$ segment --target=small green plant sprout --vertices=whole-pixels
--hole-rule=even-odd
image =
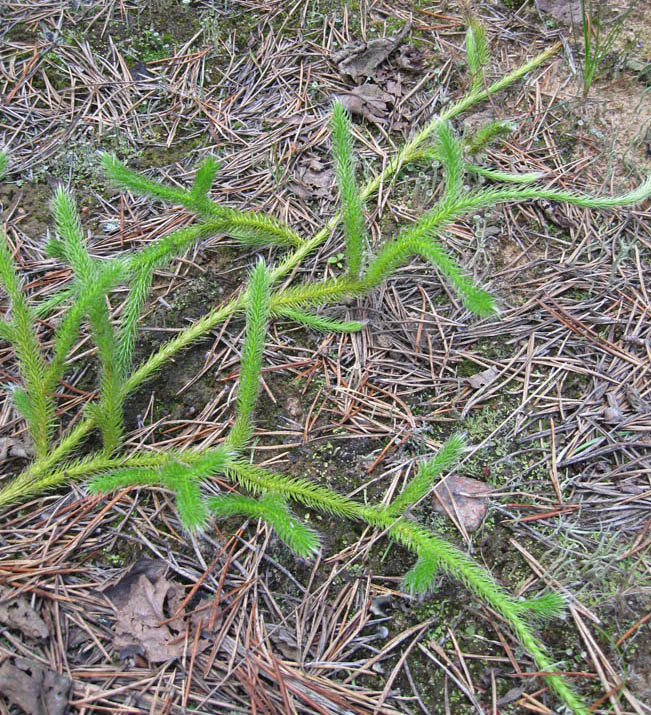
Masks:
[[[344,266],[345,256],[345,252],[338,252],[337,254],[329,257],[327,262],[332,266],[337,267],[340,271]]]
[[[466,53],[468,66],[471,74],[471,89],[474,91],[480,90],[483,86],[485,80],[483,74],[489,60],[489,49],[485,27],[475,17],[470,16],[468,21],[469,25],[466,34]]]
[[[591,87],[598,75],[599,70],[612,48],[628,17],[639,0],[633,0],[626,10],[622,13],[606,34],[602,25],[602,10],[603,0],[581,0],[581,18],[583,38],[583,99],[587,98]]]
[[[16,355],[17,374],[11,389],[16,409],[23,415],[35,447],[35,460],[0,491],[0,507],[72,481],[87,480],[93,493],[133,486],[165,489],[173,495],[181,524],[190,532],[209,528],[213,519],[236,515],[262,519],[295,552],[304,557],[319,549],[318,535],[289,510],[291,502],[336,517],[357,520],[380,530],[414,554],[415,564],[405,575],[405,587],[420,594],[430,590],[439,571],[456,579],[507,621],[540,670],[549,672],[546,681],[573,712],[587,715],[587,709],[560,674],[534,632],[535,618],[555,615],[562,604],[554,594],[523,602],[508,594],[489,573],[451,543],[406,516],[406,512],[428,493],[437,477],[455,464],[465,447],[462,435],[453,435],[432,459],[424,460],[401,494],[375,503],[361,503],[307,479],[287,476],[253,465],[245,452],[251,443],[267,325],[275,319],[290,320],[320,331],[349,332],[362,329],[363,323],[322,316],[318,309],[369,294],[415,255],[431,263],[471,314],[489,317],[497,312],[496,300],[445,250],[445,231],[456,219],[503,202],[519,202],[542,198],[597,209],[633,204],[651,195],[651,179],[626,195],[602,198],[535,185],[536,176],[509,174],[481,166],[473,159],[473,150],[500,133],[495,126],[465,143],[456,136],[450,122],[463,111],[508,86],[545,61],[557,48],[552,48],[488,86],[482,72],[488,58],[484,32],[473,24],[466,42],[472,83],[467,95],[421,129],[365,187],[357,186],[350,117],[340,103],[333,104],[331,127],[333,157],[340,195],[340,211],[313,237],[304,237],[269,215],[222,207],[209,198],[209,190],[218,176],[219,164],[210,157],[202,162],[189,189],[171,187],[133,172],[111,155],[102,156],[103,172],[113,183],[126,190],[187,208],[197,216],[196,224],[161,237],[139,251],[99,261],[88,250],[72,195],[58,188],[52,204],[57,235],[48,246],[50,254],[72,268],[72,282],[46,300],[36,301],[22,286],[14,260],[14,250],[5,237],[0,237],[0,280],[11,306],[0,322],[0,337],[10,343]],[[235,414],[225,442],[215,448],[157,452],[127,451],[124,447],[124,399],[180,352],[237,313],[245,319]],[[274,267],[259,261],[252,270],[246,287],[235,300],[216,307],[136,366],[133,360],[140,317],[156,272],[204,238],[224,233],[247,245],[273,247],[284,255]],[[436,203],[417,220],[371,252],[368,247],[364,209],[367,200],[404,167],[417,161],[441,164],[443,179]],[[99,398],[87,407],[84,417],[68,429],[57,423],[53,402],[70,354],[85,320],[99,360]],[[316,281],[283,285],[283,280],[334,233],[341,222],[343,244],[336,255],[344,274]],[[41,348],[40,319],[56,310],[63,311],[50,349]],[[102,447],[80,458],[74,452],[94,430],[101,437]],[[106,299],[117,286],[122,286],[119,319],[112,319]],[[467,188],[466,174],[481,174],[494,184],[489,188]],[[215,494],[217,474],[245,492]]]
[[[365,232],[365,225],[362,199],[355,181],[355,166],[349,117],[342,104],[338,101],[333,104],[331,125],[332,139],[332,149],[336,174],[341,196],[342,214],[342,220],[345,242],[345,255],[348,274],[351,279],[359,278],[364,250]],[[332,262],[340,262],[343,256],[340,252]]]

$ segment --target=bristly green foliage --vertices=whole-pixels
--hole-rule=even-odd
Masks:
[[[7,153],[3,151],[0,151],[0,179],[3,179],[7,171],[9,164],[9,158]]]
[[[54,391],[63,375],[65,362],[69,355],[78,336],[81,323],[94,305],[105,300],[105,296],[120,282],[126,271],[126,263],[118,258],[106,264],[98,271],[95,279],[76,299],[71,305],[55,333],[54,340],[53,355],[47,370],[48,389]]]
[[[365,223],[361,196],[355,181],[355,167],[350,120],[348,113],[341,102],[335,100],[333,104],[331,117],[332,147],[336,175],[340,192],[342,220],[345,240],[345,252],[348,275],[352,278],[358,278],[361,271],[365,237]]]
[[[131,257],[128,266],[128,273],[131,277],[128,294],[121,313],[118,341],[118,363],[123,374],[126,378],[132,365],[136,339],[138,332],[138,321],[151,287],[155,271],[165,266],[199,241],[217,232],[221,224],[221,220],[211,220],[196,226],[177,230],[148,245],[137,254]],[[212,168],[212,163],[208,162],[207,167]]]
[[[433,586],[437,574],[439,570],[439,563],[437,559],[433,558],[428,554],[419,555],[416,562],[408,571],[405,575],[403,581],[404,587],[409,591],[413,593],[422,594],[427,593]]]
[[[458,433],[449,438],[433,458],[421,463],[416,474],[405,487],[403,491],[386,509],[387,515],[398,516],[423,498],[431,488],[434,480],[443,473],[450,470],[460,458],[466,443],[462,434]]]
[[[471,87],[472,91],[478,91],[482,89],[484,82],[483,72],[489,60],[489,54],[488,43],[486,35],[485,27],[474,18],[469,18],[469,26],[466,33],[466,53],[467,61],[471,76]]]
[[[128,467],[112,471],[107,474],[97,476],[91,480],[88,486],[91,492],[105,492],[129,486],[155,486],[159,485],[167,488],[175,494],[177,511],[182,524],[190,533],[201,529],[205,526],[208,516],[206,505],[200,489],[201,480],[195,475],[193,465],[170,459],[167,463],[156,469],[148,467]]]
[[[540,172],[532,172],[515,174],[511,173],[488,169],[477,165],[465,163],[465,167],[468,172],[474,173],[492,181],[500,182],[519,183],[525,184],[537,181],[543,178],[544,174]]]
[[[5,235],[0,230],[0,283],[6,291],[10,300],[11,321],[3,321],[3,337],[11,342],[15,352],[20,373],[24,381],[25,389],[16,388],[13,393],[14,403],[26,420],[33,443],[36,456],[41,457],[47,455],[54,424],[54,405],[53,394],[48,389],[45,361],[40,350],[37,331],[36,316],[23,291]]]
[[[208,194],[215,180],[219,167],[219,162],[213,157],[207,157],[201,164],[195,176],[191,192],[192,199],[197,201],[208,198]]]
[[[562,600],[552,594],[528,601],[518,601],[503,590],[486,570],[445,540],[404,516],[404,512],[426,495],[437,475],[451,468],[463,449],[462,437],[454,435],[432,459],[425,461],[390,505],[360,503],[306,479],[281,475],[249,463],[239,456],[251,439],[266,327],[270,316],[289,318],[314,329],[344,332],[361,329],[361,322],[332,320],[313,313],[311,309],[362,296],[377,287],[415,254],[434,264],[468,309],[482,316],[496,312],[494,299],[474,282],[446,251],[440,239],[447,226],[468,213],[503,202],[545,198],[588,208],[606,208],[640,201],[651,194],[651,178],[633,192],[614,198],[600,198],[533,186],[511,186],[541,178],[530,174],[514,175],[475,165],[463,156],[496,134],[493,127],[464,147],[447,122],[481,100],[506,87],[551,55],[547,52],[489,86],[483,84],[488,57],[485,30],[472,18],[466,42],[473,85],[468,95],[420,130],[360,192],[355,185],[352,139],[348,117],[341,106],[333,108],[333,151],[341,193],[342,211],[308,241],[271,216],[221,207],[208,197],[219,166],[212,157],[201,163],[190,190],[165,185],[134,173],[108,154],[103,157],[104,172],[124,189],[183,206],[198,216],[196,225],[173,232],[130,256],[101,261],[90,258],[73,200],[60,189],[53,204],[58,236],[50,245],[52,254],[74,267],[74,284],[35,306],[30,305],[22,291],[6,240],[0,239],[0,278],[9,296],[12,319],[0,322],[0,336],[12,342],[23,384],[13,390],[15,403],[25,416],[37,449],[37,460],[0,492],[2,505],[73,480],[91,477],[91,490],[102,491],[128,486],[159,486],[173,491],[181,524],[191,532],[205,527],[211,515],[243,514],[264,519],[292,549],[305,556],[318,548],[318,537],[287,509],[290,501],[335,517],[355,519],[382,531],[415,554],[415,564],[405,577],[405,587],[421,594],[431,589],[437,573],[453,576],[504,618],[542,671],[555,668],[534,634],[530,621],[557,613]],[[168,360],[238,311],[245,311],[246,325],[234,424],[223,446],[203,450],[120,453],[123,398],[138,387]],[[204,238],[222,233],[254,245],[294,247],[294,251],[269,272],[261,261],[253,271],[248,288],[237,299],[215,309],[173,339],[134,370],[132,364],[139,319],[156,270]],[[375,257],[365,257],[363,202],[409,163],[424,158],[441,162],[445,176],[441,199],[414,224],[377,248]],[[100,400],[90,407],[86,418],[64,433],[58,443],[52,446],[54,392],[85,315],[89,320],[101,365]],[[343,219],[348,273],[343,277],[281,288],[272,293],[272,285],[289,276],[306,256],[325,241]],[[40,352],[36,318],[65,307],[49,364]],[[205,499],[201,486],[219,474],[250,493]],[[559,675],[549,675],[547,681],[574,712],[586,715],[587,710]],[[105,448],[78,460],[69,457],[96,426],[101,430]],[[121,282],[129,289],[117,328],[113,326],[107,301],[110,291]],[[464,172],[477,173],[502,185],[480,191],[464,188]]]
[[[227,441],[228,445],[237,452],[244,448],[249,441],[253,432],[252,417],[257,399],[260,372],[268,319],[270,310],[270,285],[269,274],[263,261],[259,261],[251,274],[247,291],[246,308],[246,328],[240,363],[240,378],[237,399],[237,416]]]
[[[295,322],[302,324],[317,331],[326,332],[349,333],[359,331],[364,327],[365,323],[361,321],[340,321],[290,308],[284,308],[273,311],[274,315],[288,318]]]
[[[88,252],[80,220],[73,197],[59,185],[56,190],[51,206],[55,222],[55,227],[60,239],[51,240],[48,249],[51,255],[66,261],[74,271],[75,279],[83,284],[84,288],[94,279],[94,269],[93,262]]]
[[[474,155],[484,150],[490,143],[499,138],[507,136],[513,132],[515,128],[514,123],[498,120],[492,120],[479,127],[476,131],[464,138],[464,143],[469,154]]]
[[[168,186],[160,182],[156,182],[128,169],[112,155],[105,153],[102,156],[102,165],[104,172],[114,183],[135,193],[146,195],[165,201],[185,206],[207,222],[211,222],[213,234],[224,233],[247,244],[258,245],[274,245],[299,247],[305,242],[295,231],[268,215],[255,212],[243,212],[221,206],[207,198],[208,184],[216,176],[218,165],[213,158],[204,161],[198,171],[192,190],[189,191]]]
[[[453,206],[462,189],[464,165],[462,146],[452,131],[448,123],[442,121],[439,127],[436,145],[437,154],[444,168],[445,178],[445,192],[440,205],[445,206]]]
[[[512,123],[500,121],[491,121],[484,125],[469,136],[464,136],[461,148],[465,148],[466,153],[472,156],[479,153],[494,140],[499,137],[508,135],[515,129]],[[462,171],[476,174],[496,182],[519,183],[530,183],[541,179],[544,175],[539,172],[520,173],[516,174],[488,168],[463,160]],[[440,140],[425,146],[413,155],[413,161],[436,162],[445,163],[442,153],[442,144]],[[447,125],[447,132],[451,131]],[[446,125],[442,121],[441,126]]]
[[[110,454],[120,446],[124,429],[122,410],[124,397],[123,386],[124,376],[120,367],[115,334],[104,295],[99,295],[97,300],[87,302],[87,313],[101,366],[100,377],[100,400],[88,408],[101,432],[105,450]],[[62,187],[58,187],[52,202],[56,230],[60,238],[50,242],[50,252],[65,260],[73,269],[78,296],[86,296],[95,290],[100,270],[89,254],[74,200]]]
[[[228,466],[228,471],[233,480],[254,494],[259,494],[271,491],[279,492],[288,498],[310,508],[315,508],[327,514],[343,517],[355,517],[358,513],[359,508],[356,503],[332,490],[306,479],[283,476],[240,460],[233,460]]]
[[[208,517],[207,505],[202,495],[200,486],[201,481],[195,474],[193,466],[175,461],[171,461],[161,469],[160,479],[161,483],[175,494],[177,511],[181,522],[188,531],[193,532],[201,530],[205,527]]]
[[[454,207],[447,209],[437,207],[422,216],[418,223],[400,234],[397,239],[384,245],[363,276],[362,283],[367,289],[374,288],[380,285],[401,265],[414,255],[419,255],[435,265],[447,280],[468,309],[480,316],[488,316],[496,313],[497,309],[493,297],[486,291],[480,288],[466,277],[455,261],[447,254],[439,242],[433,239],[440,229],[451,222],[454,216]]]
[[[90,480],[88,487],[91,492],[106,492],[130,486],[151,486],[160,485],[175,493],[177,509],[182,526],[191,533],[205,528],[208,517],[208,508],[207,503],[201,492],[201,481],[215,474],[222,473],[228,468],[229,456],[225,448],[217,448],[198,454],[190,452],[163,455],[164,461],[158,464],[133,464],[99,474]]]
[[[521,609],[523,613],[529,613],[533,616],[541,620],[549,620],[557,617],[561,615],[565,609],[566,604],[565,600],[561,594],[554,592],[551,592],[532,599],[518,602],[518,605]]]
[[[308,527],[291,513],[282,494],[275,492],[269,492],[258,500],[238,494],[232,494],[210,498],[207,503],[210,511],[219,518],[238,515],[261,519],[274,529],[279,538],[292,550],[300,556],[304,557],[311,556],[319,550],[319,539],[317,533]]]

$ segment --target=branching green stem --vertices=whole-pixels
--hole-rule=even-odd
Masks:
[[[385,531],[397,541],[422,558],[428,559],[434,567],[442,570],[466,585],[469,590],[500,613],[512,626],[521,642],[532,656],[540,671],[554,671],[554,665],[525,619],[527,608],[515,600],[496,583],[488,573],[464,553],[448,542],[435,536],[432,532],[411,521],[395,515],[388,509],[376,506],[366,506],[319,487],[309,488],[303,481],[279,475],[243,462],[234,462],[231,466],[231,473],[234,479],[253,492],[263,493],[273,488],[295,501],[328,514],[334,513],[365,522]],[[588,710],[561,676],[549,675],[546,679],[568,706],[578,715],[588,715]]]
[[[489,96],[507,87],[540,65],[559,50],[560,45],[557,43],[517,69],[486,88],[477,87],[418,132],[375,178],[369,181],[359,194],[362,203],[378,191],[379,187],[390,180],[402,166],[414,160],[422,147],[438,129],[441,123],[448,121]],[[19,495],[33,492],[66,481],[67,477],[63,472],[52,472],[53,468],[74,449],[95,425],[95,419],[91,414],[70,431],[52,451],[39,458],[0,493],[0,505],[10,503]],[[214,309],[165,345],[131,373],[122,386],[124,396],[129,394],[157,371],[164,363],[232,315],[246,306],[247,296],[242,294],[228,303]],[[174,202],[189,205],[204,216],[210,215],[215,223],[232,218],[214,208],[213,203],[203,195],[209,179],[216,171],[216,166],[206,164],[192,192],[169,188],[165,189],[142,177],[136,180],[141,182],[140,190]],[[300,243],[294,252],[281,261],[270,273],[270,283],[276,283],[295,269],[303,259],[324,242],[343,218],[337,213],[324,227],[311,238]],[[116,177],[124,168],[108,156],[104,165],[110,165]],[[368,288],[369,280],[358,288],[360,293]],[[333,300],[337,291],[327,295],[327,300]],[[509,200],[504,192],[497,200]],[[290,309],[300,306],[285,304]],[[602,200],[593,205],[605,205]],[[136,181],[130,173],[130,182]],[[525,197],[521,193],[516,198]]]

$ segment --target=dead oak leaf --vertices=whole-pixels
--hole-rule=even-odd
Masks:
[[[374,82],[387,94],[392,95],[392,103],[395,104],[401,99],[404,93],[403,90],[401,74],[392,69],[379,69]]]
[[[489,503],[489,496],[493,490],[491,486],[478,480],[454,475],[450,475],[437,484],[434,489],[433,504],[434,510],[439,513],[447,515],[460,523],[468,533],[478,529],[486,515]]]
[[[326,166],[316,158],[312,158],[306,164],[299,167],[295,173],[295,180],[292,184],[292,189],[304,199],[319,197],[320,198],[332,198],[332,188],[335,182],[335,178],[334,171]]]
[[[567,25],[580,24],[582,15],[581,0],[538,0],[538,6],[539,10],[550,15],[553,19],[562,24]]]
[[[132,587],[129,600],[124,609],[119,611],[115,627],[114,646],[119,650],[121,658],[139,654],[145,656],[150,663],[164,662],[180,656],[183,652],[184,642],[178,638],[182,630],[182,620],[177,618],[164,624],[165,616],[163,609],[166,599],[174,599],[176,588],[163,576],[153,583],[145,576],[141,575]]]
[[[113,644],[123,658],[143,656],[151,663],[165,662],[181,656],[185,648],[186,614],[175,615],[183,599],[184,590],[181,585],[167,579],[165,575],[166,567],[163,562],[143,559],[135,564],[118,583],[103,590],[117,610]],[[199,652],[207,647],[208,640],[199,640]]]
[[[395,60],[398,67],[409,72],[421,72],[425,63],[425,57],[422,51],[412,45],[407,45],[402,45],[396,54],[396,58]]]

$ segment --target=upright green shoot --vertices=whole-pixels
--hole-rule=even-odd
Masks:
[[[9,164],[9,158],[7,153],[3,151],[0,151],[0,179],[3,179],[8,168]]]
[[[190,194],[193,200],[198,202],[206,199],[211,188],[215,180],[219,167],[219,162],[213,157],[209,155],[201,164],[197,171]]]
[[[123,375],[120,367],[115,333],[111,321],[105,294],[99,293],[97,300],[87,302],[87,312],[101,367],[100,378],[100,401],[87,407],[94,417],[102,435],[105,451],[110,454],[120,446],[124,429],[122,411],[124,395],[123,386]],[[87,296],[95,291],[101,271],[101,267],[90,258],[74,199],[62,187],[58,187],[52,202],[55,225],[59,238],[50,242],[49,249],[51,253],[69,263],[74,272],[78,296]]]
[[[445,172],[445,191],[443,199],[446,205],[452,205],[461,192],[464,168],[463,150],[461,144],[446,121],[441,123],[438,129],[438,134],[436,144],[438,157],[442,164]]]
[[[331,119],[332,143],[332,150],[335,166],[335,171],[340,192],[342,219],[345,242],[345,252],[348,275],[352,278],[358,278],[361,270],[364,250],[365,232],[365,223],[361,196],[355,181],[355,165],[349,114],[340,101],[336,100],[333,104]]]
[[[49,451],[55,416],[53,396],[48,389],[47,372],[46,364],[39,345],[35,312],[28,302],[21,285],[7,240],[4,233],[0,232],[0,282],[7,292],[10,302],[11,320],[0,322],[0,336],[12,343],[16,356],[19,371],[24,383],[24,389],[17,387],[12,388],[15,405],[26,420],[36,456],[44,457]]]
[[[466,32],[466,57],[471,76],[471,90],[474,92],[479,91],[483,88],[484,80],[483,72],[489,60],[489,50],[486,35],[485,27],[472,16],[469,20],[469,26]]]
[[[60,324],[56,329],[54,339],[53,354],[47,369],[47,380],[48,390],[54,391],[64,373],[65,364],[77,338],[82,321],[95,305],[104,301],[106,296],[124,277],[126,270],[126,263],[120,259],[114,259],[98,270],[96,277],[92,284],[83,290],[65,314]]]
[[[251,274],[247,291],[246,312],[246,327],[240,365],[240,379],[237,400],[236,419],[227,440],[227,445],[236,452],[241,451],[250,440],[253,433],[252,415],[257,401],[259,378],[270,308],[270,285],[269,274],[263,261],[259,261]]]
[[[450,470],[459,460],[465,445],[465,440],[461,434],[456,434],[448,439],[433,458],[421,463],[416,474],[406,486],[401,494],[393,500],[386,510],[387,515],[399,516],[407,509],[424,497],[431,488],[435,479],[445,472]]]

